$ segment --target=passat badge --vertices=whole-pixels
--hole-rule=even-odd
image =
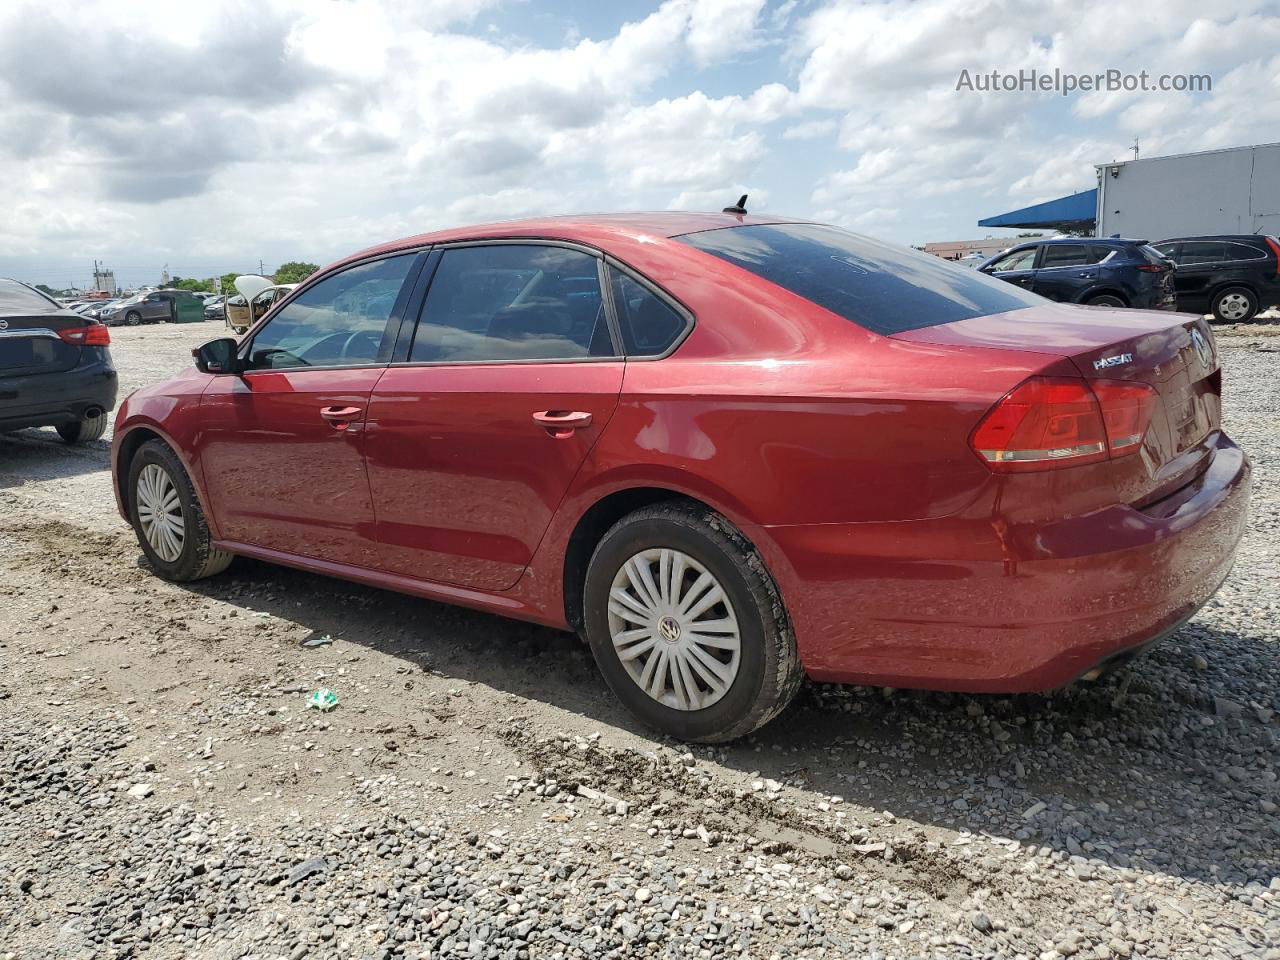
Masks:
[[[1132,353],[1123,353],[1117,355],[1101,358],[1092,362],[1095,370],[1103,369],[1130,363],[1133,359]]]

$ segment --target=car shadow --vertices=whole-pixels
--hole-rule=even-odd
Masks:
[[[835,794],[863,806],[951,829],[1018,839],[1086,875],[1099,863],[1236,886],[1280,875],[1280,834],[1261,802],[1276,791],[1266,765],[1275,752],[1274,724],[1264,723],[1246,703],[1222,708],[1235,657],[1255,663],[1274,656],[1274,643],[1194,622],[1111,678],[1046,695],[995,696],[893,691],[808,683],[791,709],[755,735],[722,747],[694,749],[730,768],[810,793],[815,804]],[[410,665],[545,703],[629,731],[651,737],[609,693],[585,644],[571,634],[240,558],[226,575],[183,586],[193,592],[299,624],[313,637],[325,635],[394,655]],[[1270,691],[1280,689],[1279,677],[1270,677]]]
[[[46,428],[31,428],[9,433],[0,434],[0,489],[19,486],[28,482],[54,480],[110,470],[110,437],[73,445],[65,443],[52,427]]]

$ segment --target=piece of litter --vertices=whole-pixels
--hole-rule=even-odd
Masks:
[[[338,697],[333,691],[326,689],[321,689],[313,692],[308,699],[308,706],[322,711],[330,711],[338,705]]]
[[[301,642],[301,646],[305,648],[313,648],[328,645],[333,642],[333,638],[329,634],[310,637]]]

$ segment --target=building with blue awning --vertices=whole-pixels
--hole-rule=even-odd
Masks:
[[[1096,219],[1098,190],[1095,188],[980,220],[977,225],[984,227],[1041,229],[1067,231],[1093,231]]]

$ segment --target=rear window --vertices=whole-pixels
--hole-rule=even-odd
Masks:
[[[674,239],[746,270],[875,333],[887,335],[965,319],[1021,309],[1044,302],[1042,298],[1007,283],[930,255],[885,243],[828,226],[812,224],[738,226],[684,235]]]
[[[55,301],[34,289],[14,280],[0,279],[0,316],[39,316],[57,313],[64,309]]]

